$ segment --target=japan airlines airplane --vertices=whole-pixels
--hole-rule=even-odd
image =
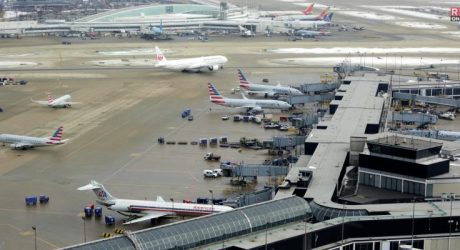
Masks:
[[[283,86],[279,84],[276,86],[258,84],[254,84],[248,80],[247,79],[241,70],[242,69],[238,69],[238,75],[240,84],[239,85],[240,87],[250,94],[262,94],[266,97],[277,97],[280,95],[303,95],[303,94],[300,90],[287,86]]]
[[[216,104],[228,107],[233,107],[246,109],[246,111],[261,111],[264,109],[275,109],[286,110],[292,107],[291,105],[286,102],[282,101],[274,100],[269,100],[247,99],[243,94],[243,99],[235,99],[223,97],[218,91],[212,83],[208,83],[208,87],[210,96],[210,101]]]
[[[105,206],[109,209],[117,212],[123,215],[132,217],[133,219],[126,222],[123,224],[131,224],[158,218],[160,217],[177,215],[184,216],[198,216],[222,212],[233,210],[231,207],[219,205],[199,204],[188,203],[168,202],[159,196],[158,196],[156,201],[124,199],[119,199],[114,197],[105,189],[103,185],[93,180],[89,184],[76,189],[79,190],[92,190],[98,198],[97,203]]]
[[[216,71],[222,68],[224,64],[228,61],[226,57],[221,55],[213,56],[199,57],[182,59],[172,60],[168,61],[164,55],[159,48],[155,45],[156,55],[156,62],[155,67],[166,68],[166,69],[177,70],[185,72],[199,72],[203,70]]]
[[[49,146],[63,144],[69,139],[63,140],[62,139],[63,126],[60,126],[51,137],[33,137],[20,135],[4,134],[0,134],[0,140],[5,146],[5,143],[9,143],[11,148],[16,149],[23,149],[23,150],[36,147]]]
[[[67,108],[74,104],[78,104],[80,102],[71,102],[71,96],[67,94],[56,99],[55,99],[48,93],[48,101],[32,100],[35,104],[36,103],[43,105],[46,105],[53,108]]]

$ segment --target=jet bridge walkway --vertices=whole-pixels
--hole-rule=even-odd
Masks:
[[[407,100],[421,102],[434,104],[443,105],[451,107],[460,108],[460,100],[444,98],[442,97],[436,97],[424,96],[406,93],[394,92],[393,94],[393,98],[396,99]]]

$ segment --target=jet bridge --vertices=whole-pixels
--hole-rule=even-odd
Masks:
[[[396,92],[393,93],[393,98],[396,99],[407,100],[421,102],[434,104],[447,106],[451,107],[460,108],[460,100],[446,98],[440,97],[424,96],[406,93]]]

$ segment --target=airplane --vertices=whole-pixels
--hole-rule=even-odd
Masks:
[[[256,35],[250,30],[249,30],[241,25],[238,25],[238,28],[239,26],[241,36],[246,37],[253,37]]]
[[[56,99],[55,100],[49,92],[48,95],[48,100],[46,101],[35,100],[31,99],[32,102],[37,103],[42,105],[46,105],[53,108],[67,108],[74,104],[78,104],[80,102],[70,102],[71,98],[71,96],[67,94]]]
[[[283,23],[285,27],[288,27],[294,29],[316,29],[325,26],[330,25],[332,20],[333,13],[329,13],[324,19],[325,20],[311,21],[301,21],[297,20],[289,21]]]
[[[63,127],[61,125],[54,133],[51,137],[33,137],[20,135],[4,134],[0,134],[0,142],[2,142],[5,147],[5,143],[9,143],[12,149],[21,149],[25,150],[37,147],[47,146],[51,146],[63,144],[69,139],[62,140]]]
[[[91,179],[90,183],[77,189],[81,191],[88,190],[92,190],[98,198],[97,203],[105,206],[110,210],[115,211],[123,215],[132,217],[131,219],[122,224],[131,224],[154,219],[166,216],[173,216],[177,215],[182,216],[199,216],[223,212],[232,210],[233,208],[227,206],[203,204],[183,203],[165,201],[162,197],[158,196],[156,201],[125,199],[119,199],[113,196],[105,189],[103,185]]]
[[[246,112],[260,112],[264,109],[275,109],[286,110],[292,108],[292,106],[286,102],[277,100],[266,100],[248,99],[242,94],[243,99],[236,99],[223,97],[212,83],[208,83],[208,88],[210,96],[210,101],[216,104],[228,107],[233,107],[246,109]]]
[[[330,7],[325,8],[320,14],[316,16],[306,15],[292,15],[280,16],[275,19],[275,20],[288,21],[295,21],[293,20],[300,21],[315,21],[324,20],[330,8]]]
[[[322,36],[331,34],[329,33],[331,32],[319,31],[305,30],[301,29],[303,30],[298,30],[294,31],[294,35],[297,36],[305,38],[313,38],[317,36]]]
[[[255,84],[249,81],[245,76],[241,69],[238,69],[238,75],[240,84],[239,85],[242,89],[246,90],[248,94],[262,94],[266,97],[264,98],[271,97],[277,97],[280,95],[303,95],[303,94],[300,90],[287,86],[283,86],[279,84],[276,86],[257,84]]]
[[[267,14],[263,16],[270,17],[284,16],[293,15],[297,15],[298,12],[287,13],[284,11],[265,11],[262,13],[266,13]],[[314,3],[312,3],[303,10],[300,12],[303,13],[304,15],[308,15],[312,13],[314,5]]]
[[[226,57],[221,55],[213,56],[199,57],[182,59],[172,60],[168,61],[164,55],[159,48],[155,45],[156,55],[156,62],[155,67],[164,68],[174,70],[179,70],[183,72],[199,72],[206,69],[210,71],[216,71],[224,67],[222,66],[228,61]]]

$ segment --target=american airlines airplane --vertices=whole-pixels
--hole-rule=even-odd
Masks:
[[[222,212],[233,210],[231,207],[219,205],[199,204],[188,203],[168,202],[159,196],[158,196],[156,201],[124,199],[119,199],[114,197],[105,189],[103,185],[93,180],[89,184],[76,189],[79,190],[92,190],[98,198],[97,203],[105,206],[109,209],[117,212],[123,215],[132,217],[133,219],[126,222],[123,224],[131,224],[154,219],[161,217],[178,215],[183,216],[198,216]]]
[[[266,97],[277,97],[280,95],[303,95],[303,94],[300,90],[287,86],[278,85],[276,86],[258,84],[254,84],[248,80],[247,79],[243,73],[241,69],[238,69],[238,75],[240,84],[239,85],[240,87],[250,94],[262,94]]]
[[[31,100],[35,103],[41,104],[42,105],[46,105],[53,108],[67,108],[74,104],[78,104],[80,102],[71,102],[71,96],[67,94],[56,99],[55,100],[49,92],[48,94],[48,99],[47,101],[35,100]]]
[[[223,97],[218,91],[212,83],[208,83],[208,87],[210,96],[210,101],[216,104],[228,107],[233,107],[246,109],[247,112],[254,111],[258,112],[264,109],[273,109],[286,110],[292,107],[291,105],[286,102],[282,101],[274,100],[269,100],[247,99],[243,94],[243,99],[235,99]]]
[[[63,127],[61,125],[55,132],[51,137],[33,137],[20,135],[4,134],[0,134],[0,140],[5,146],[5,143],[9,143],[11,148],[16,149],[23,149],[23,150],[36,147],[49,146],[64,144],[68,139],[62,140]]]
[[[166,68],[166,69],[177,70],[185,72],[199,72],[203,70],[216,71],[222,68],[224,64],[228,61],[226,57],[221,55],[213,56],[199,57],[182,59],[172,60],[167,60],[165,56],[157,46],[155,46],[156,54],[156,62],[155,67]]]

